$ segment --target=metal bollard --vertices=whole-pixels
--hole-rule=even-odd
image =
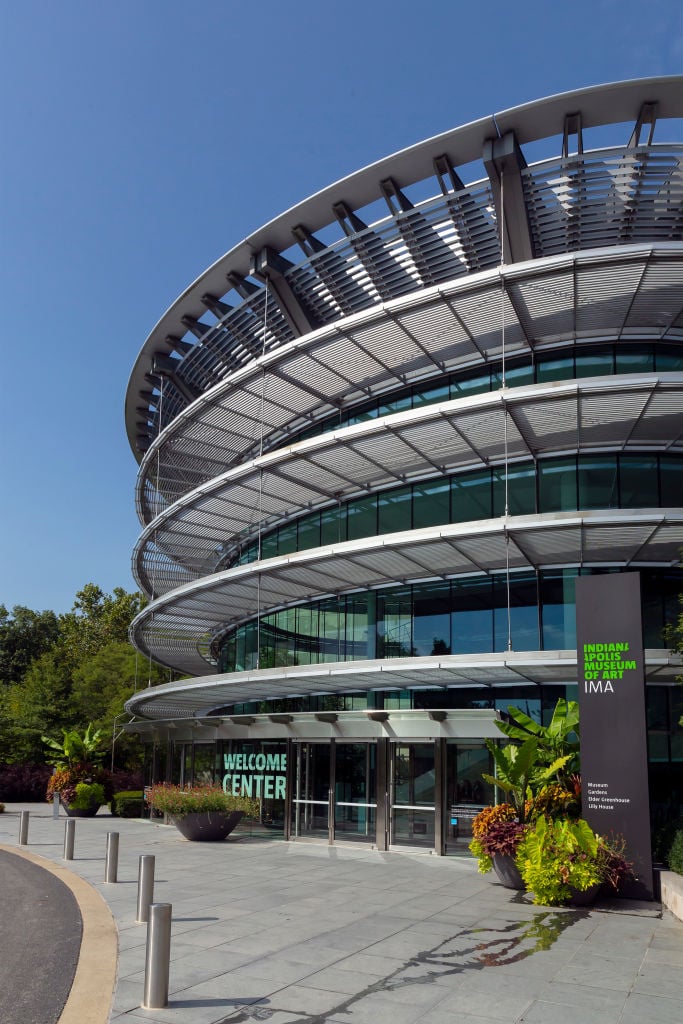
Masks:
[[[170,950],[172,910],[172,905],[163,903],[149,905],[149,917],[147,935],[143,1008],[162,1008],[168,1005]]]
[[[107,832],[105,864],[105,883],[117,883],[117,878],[119,843],[119,833],[115,832]]]
[[[155,855],[140,855],[139,860],[138,886],[137,901],[137,910],[136,923],[146,923],[149,918],[149,907],[153,901],[155,862]]]
[[[74,845],[76,821],[72,818],[68,818],[65,823],[65,831],[64,842],[63,859],[68,860],[73,860],[74,854]]]
[[[28,809],[20,812],[19,845],[28,845],[29,812]]]
[[[60,804],[60,793],[53,793],[53,818],[55,819],[59,818]]]

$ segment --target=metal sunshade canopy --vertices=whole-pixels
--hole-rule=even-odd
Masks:
[[[354,496],[467,468],[495,465],[504,459],[504,417],[507,412],[507,458],[514,460],[564,451],[683,451],[683,374],[668,374],[569,380],[549,385],[534,385],[435,404],[336,430],[266,455],[227,472],[187,494],[159,516],[141,535],[132,558],[136,578],[144,590],[157,596],[214,571],[219,557],[224,557],[237,536],[243,541],[256,533],[260,511],[263,531],[288,519]]]
[[[261,426],[270,443],[285,444],[288,435],[334,412],[340,404],[396,389],[461,366],[473,367],[501,357],[502,347],[501,323],[504,312],[507,359],[565,339],[680,341],[683,337],[683,242],[651,246],[630,246],[580,253],[505,267],[415,293],[297,339],[216,384],[178,415],[153,442],[140,465],[136,496],[138,511],[143,526],[177,498],[258,451]],[[505,286],[505,308],[501,308],[501,279]]]
[[[576,651],[519,652],[473,655],[453,655],[434,658],[411,658],[290,667],[229,674],[215,675],[152,687],[140,691],[126,702],[126,711],[147,720],[172,720],[202,717],[231,705],[291,696],[331,695],[343,692],[421,688],[482,687],[482,694],[494,688],[497,696],[504,698],[506,687],[528,684],[563,684],[575,682],[577,677]],[[647,680],[651,683],[673,683],[681,672],[681,659],[667,651],[646,650],[645,655]]]
[[[592,564],[628,567],[678,564],[683,543],[683,511],[629,510],[543,514],[437,527],[362,539],[303,551],[229,569],[184,586],[148,605],[135,619],[130,629],[134,645],[160,662],[188,674],[199,675],[206,671],[209,643],[215,632],[276,609],[327,597],[403,583],[504,570],[508,563],[511,570]]]

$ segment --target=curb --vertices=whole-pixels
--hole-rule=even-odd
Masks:
[[[0,844],[0,849],[28,860],[59,878],[72,892],[80,910],[82,921],[82,935],[78,961],[72,986],[58,1024],[107,1024],[112,1006],[117,970],[118,946],[118,932],[113,916],[102,896],[87,882],[62,865],[56,864],[39,855],[4,844]]]

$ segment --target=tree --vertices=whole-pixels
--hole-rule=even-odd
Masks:
[[[128,642],[128,630],[133,619],[144,605],[143,595],[138,592],[129,593],[122,588],[114,588],[112,595],[105,594],[97,584],[89,583],[77,592],[72,611],[59,617],[59,643],[75,663],[80,663],[84,658],[95,654],[109,642]]]
[[[124,703],[137,689],[151,681],[152,685],[157,685],[168,681],[168,671],[157,665],[149,666],[146,660],[141,659],[129,643],[115,641],[105,645],[96,653],[82,660],[73,671],[71,696],[74,720],[81,723],[91,721],[111,740],[116,722],[124,713]],[[133,761],[137,748],[137,740],[124,734],[117,742],[117,758],[123,763]],[[140,678],[144,670],[144,681]]]
[[[24,606],[15,605],[10,614],[4,605],[0,605],[0,683],[11,685],[19,682],[22,678],[33,660],[51,648],[58,636],[59,630],[57,617],[53,611],[36,612]]]
[[[56,737],[61,727],[72,724],[71,679],[71,667],[56,644],[52,649],[34,659],[22,679],[7,689],[4,702],[0,708],[0,743],[2,750],[2,760],[6,763],[43,761],[43,746],[41,739],[42,733],[53,733]]]
[[[112,736],[116,719],[123,715],[124,703],[137,686],[138,667],[144,666],[145,682],[168,682],[168,672],[141,660],[128,641],[128,630],[132,620],[144,604],[143,595],[116,588],[110,596],[94,583],[87,583],[77,594],[71,611],[58,617],[52,612],[37,613],[17,607],[12,616],[0,605],[0,660],[9,666],[5,699],[0,705],[0,757],[8,763],[44,760],[44,750],[41,738],[44,734],[57,741],[62,730],[84,729],[91,720],[108,738]],[[134,741],[121,739],[120,751],[129,758],[133,757]]]

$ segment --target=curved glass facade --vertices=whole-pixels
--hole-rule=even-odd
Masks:
[[[323,545],[399,531],[501,517],[505,511],[505,468],[499,467],[458,473],[398,488],[387,489],[301,517],[265,533],[261,539],[261,557],[265,559]],[[507,476],[509,514],[515,515],[616,508],[677,508],[683,499],[683,456],[631,455],[606,454],[597,456],[574,456],[517,462],[509,465]],[[225,568],[254,561],[259,557],[259,541],[251,541],[217,568]]]
[[[683,349],[679,344],[623,342],[617,344],[599,344],[585,342],[577,345],[536,352],[526,357],[515,357],[506,362],[505,383],[508,388],[560,380],[617,374],[683,371]],[[499,390],[502,385],[502,363],[499,361],[467,370],[456,371],[356,405],[290,436],[287,443],[294,443],[336,429],[406,410],[446,401]],[[278,447],[279,440],[272,447]]]
[[[373,590],[288,608],[242,624],[225,638],[219,649],[218,672],[251,670],[257,667],[264,668],[383,658],[500,652],[508,648],[508,586],[505,572]],[[564,568],[566,569],[516,572],[510,574],[510,630],[513,651],[573,649],[576,645],[574,584],[577,575],[619,570]],[[664,648],[663,629],[677,616],[679,595],[683,587],[682,568],[641,570],[645,647]]]

